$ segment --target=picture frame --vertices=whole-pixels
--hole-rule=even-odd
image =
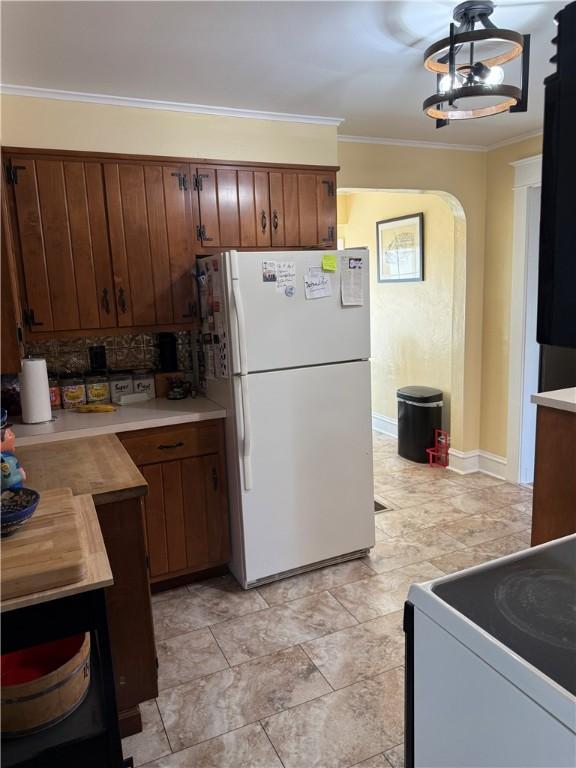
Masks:
[[[377,279],[379,283],[396,282],[419,282],[424,281],[424,213],[419,213],[382,220],[376,223],[377,253],[378,272]]]

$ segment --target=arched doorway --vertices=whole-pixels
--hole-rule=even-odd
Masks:
[[[370,249],[371,293],[373,420],[375,428],[393,435],[396,427],[396,389],[400,386],[418,384],[439,387],[445,394],[444,426],[462,445],[464,394],[464,344],[466,285],[466,221],[463,207],[453,195],[437,190],[416,190],[343,188],[338,191],[338,235],[344,247],[366,246]],[[376,221],[420,212],[424,213],[424,281],[414,283],[378,283],[377,270]],[[452,451],[451,462],[457,466],[460,451]]]

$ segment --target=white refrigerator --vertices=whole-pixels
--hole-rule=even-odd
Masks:
[[[369,253],[364,249],[328,253],[321,251],[264,252],[229,252],[197,260],[202,316],[202,333],[207,396],[227,409],[226,435],[232,547],[231,571],[245,588],[319,566],[360,556],[374,545],[374,521],[370,378]]]

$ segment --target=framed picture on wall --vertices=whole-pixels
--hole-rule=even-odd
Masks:
[[[378,282],[412,282],[424,280],[424,262],[423,213],[410,215],[379,221],[377,226]]]

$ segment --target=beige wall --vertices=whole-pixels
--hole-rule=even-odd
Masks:
[[[486,206],[486,239],[484,265],[483,329],[481,430],[480,441],[481,449],[504,457],[507,453],[508,365],[510,318],[510,301],[512,285],[513,192],[514,172],[511,162],[539,154],[542,149],[542,137],[537,137],[491,151],[487,155]]]
[[[358,188],[388,190],[441,191],[447,194],[454,211],[465,215],[465,230],[463,219],[456,222],[456,244],[464,247],[456,250],[454,269],[454,298],[452,362],[452,409],[451,422],[452,444],[457,450],[468,451],[479,447],[480,427],[483,283],[485,216],[486,153],[478,152],[373,144],[341,142],[339,146],[339,188]]]
[[[447,202],[436,194],[422,194],[375,192],[339,194],[338,236],[344,238],[346,247],[368,246],[370,253],[371,284],[372,386],[373,412],[390,419],[397,419],[396,391],[398,387],[416,384],[440,388],[445,394],[444,426],[450,430],[450,411],[454,259],[454,214]],[[383,219],[419,213],[424,213],[424,239],[425,281],[416,283],[379,283],[377,279],[377,257],[376,222]]]
[[[10,146],[160,155],[229,160],[327,165],[337,165],[337,146],[336,127],[314,124],[202,115],[180,112],[8,95],[1,95],[1,143]]]

